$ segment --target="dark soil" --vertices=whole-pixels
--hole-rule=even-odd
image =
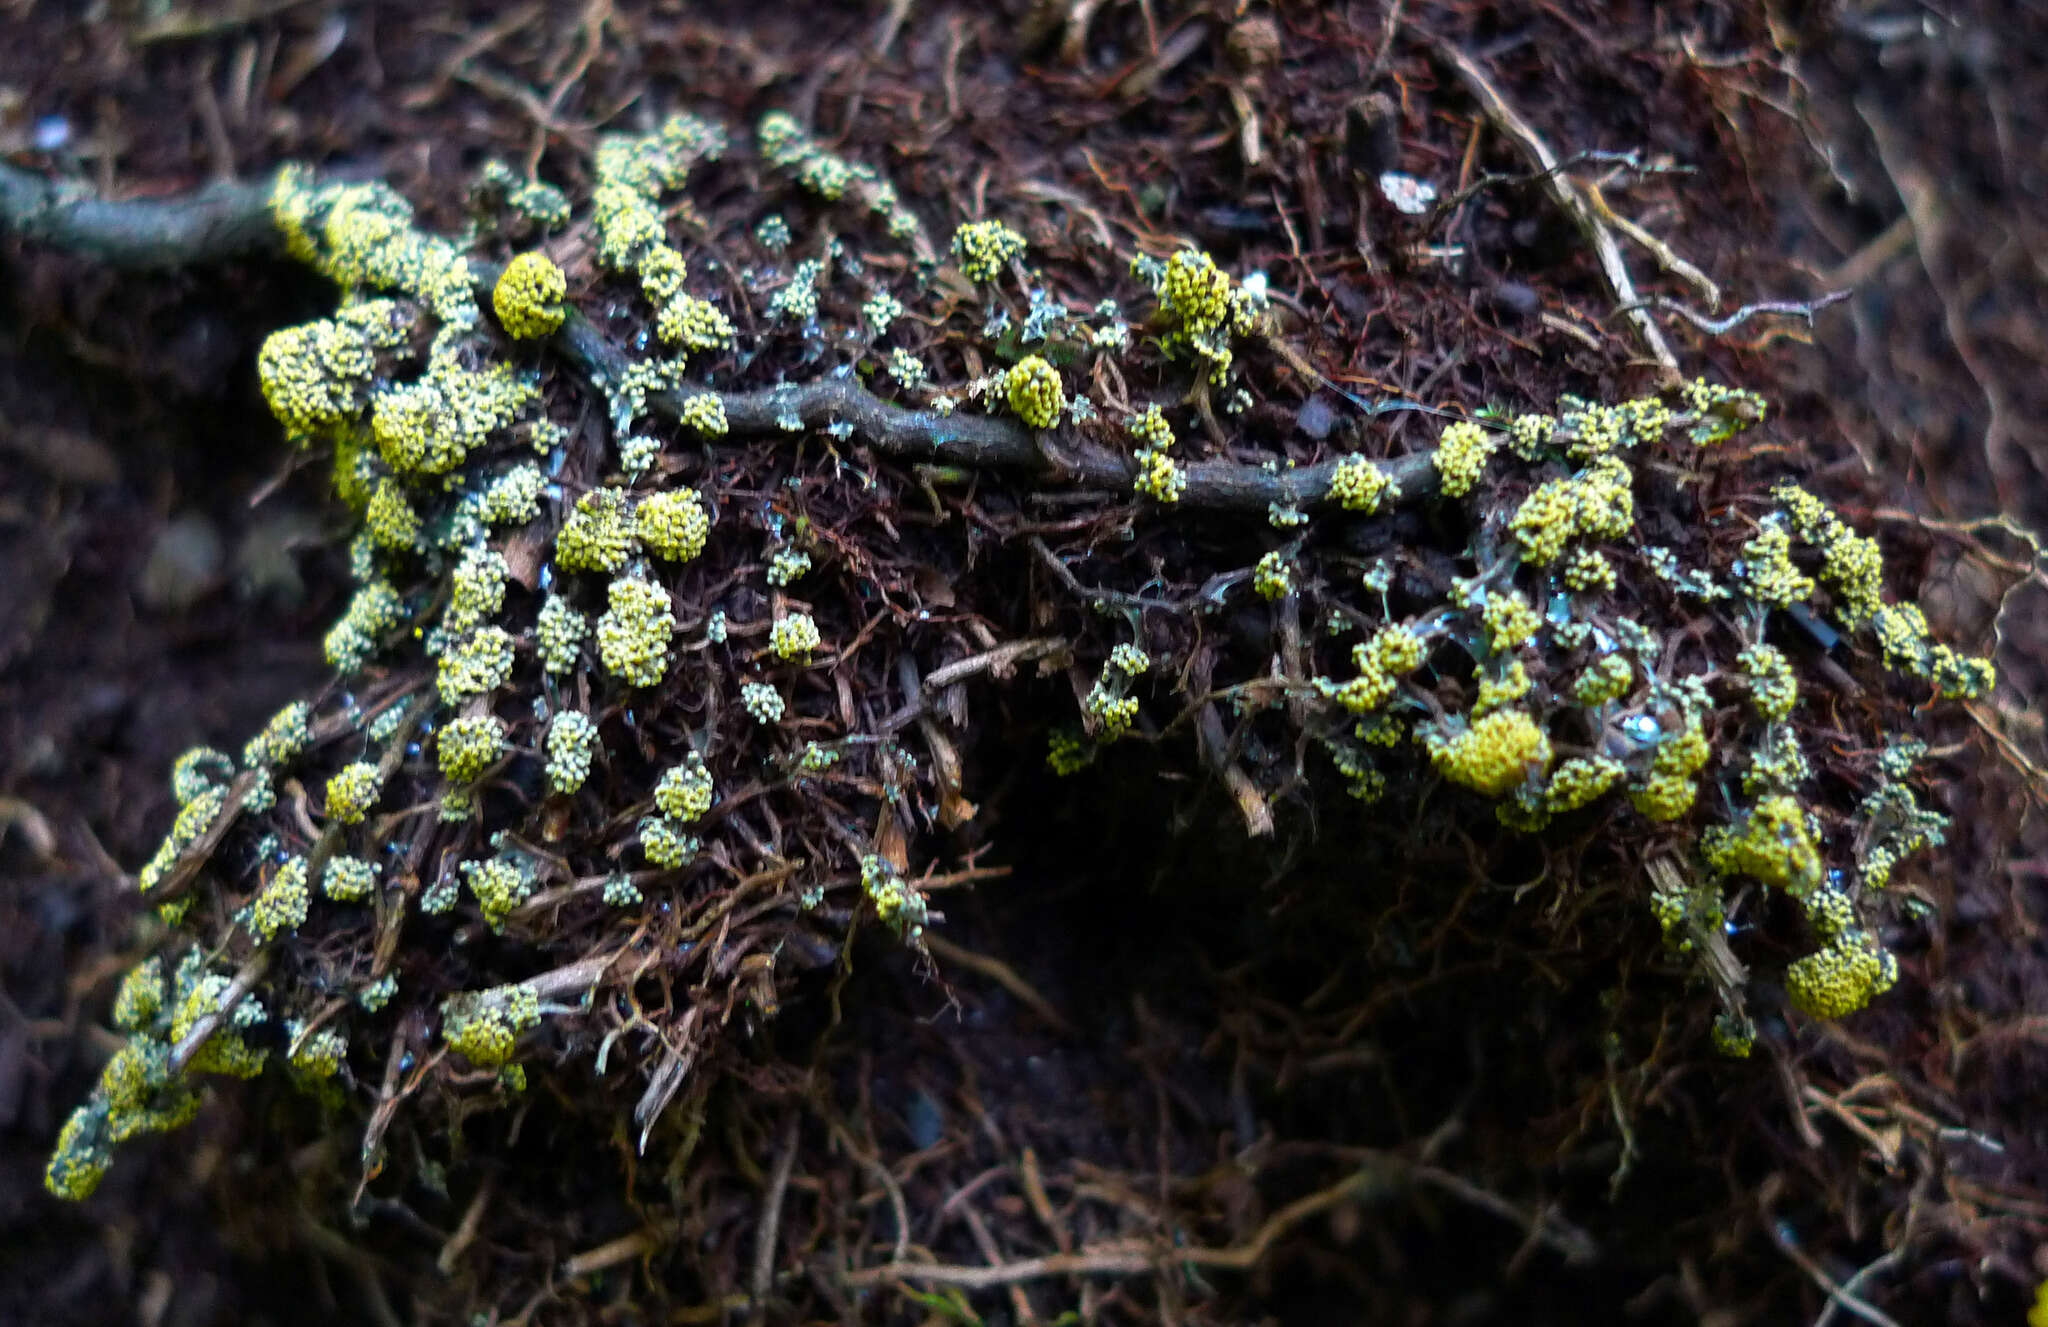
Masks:
[[[900,1183],[914,1241],[951,1264],[1049,1245],[1022,1173],[1042,1160],[1087,1168],[1132,1211],[1196,1196],[1221,1216],[1203,1240],[1227,1245],[1377,1148],[1412,1167],[1303,1227],[1251,1271],[1122,1282],[1088,1302],[1091,1319],[1312,1322],[1815,1321],[1835,1283],[1900,1321],[2012,1322],[2046,1268],[2029,1261],[2048,1228],[2042,916],[2048,842],[2038,818],[2048,583],[2022,530],[2048,529],[2048,118],[2048,16],[2032,10],[1765,13],[1760,6],[1408,5],[1383,59],[1381,5],[1282,7],[1284,68],[1229,53],[1236,5],[1106,4],[1077,62],[1020,40],[1026,6],[844,5],[200,6],[136,20],[17,5],[0,54],[0,152],[126,195],[169,193],[295,158],[385,177],[434,215],[455,216],[459,173],[495,152],[577,188],[591,134],[682,103],[736,120],[788,106],[849,153],[885,164],[908,197],[978,215],[981,198],[1058,202],[1033,243],[1076,265],[1145,232],[1187,235],[1232,266],[1263,267],[1301,311],[1300,350],[1339,384],[1473,407],[1649,381],[1578,237],[1527,187],[1478,194],[1443,236],[1470,260],[1399,268],[1399,216],[1364,206],[1345,161],[1346,107],[1379,90],[1398,108],[1399,167],[1445,188],[1522,168],[1429,50],[1432,37],[1470,51],[1555,149],[1661,153],[1695,168],[1610,195],[1728,291],[1721,307],[1853,289],[1815,322],[1764,313],[1715,336],[1661,318],[1688,370],[1710,363],[1780,401],[1804,448],[1784,458],[1883,540],[1942,636],[1997,649],[2005,684],[1947,754],[1952,843],[1918,883],[1939,917],[1887,1002],[1840,1027],[1776,1024],[1777,1053],[1728,1066],[1661,1052],[1677,981],[1622,973],[1564,985],[1498,945],[1514,906],[1499,890],[1393,909],[1406,926],[1305,931],[1283,905],[1304,880],[1368,879],[1340,822],[1292,862],[1237,844],[1227,807],[1114,760],[1073,786],[987,762],[969,779],[1004,879],[945,899],[949,941],[1012,969],[1078,1028],[1059,1029],[982,966],[941,958],[942,981],[877,945],[838,996],[850,1023],[816,1059],[847,1136],[803,1133],[786,1224],[856,1209],[881,1248],[897,1236],[871,1157]],[[130,878],[172,815],[164,771],[193,742],[234,743],[321,677],[318,641],[343,580],[316,483],[293,477],[251,371],[261,334],[316,309],[318,293],[283,267],[132,277],[12,245],[0,250],[0,1237],[0,1323],[362,1321],[444,1311],[392,1270],[438,1252],[468,1198],[378,1214],[358,1233],[294,1197],[269,1094],[225,1094],[191,1131],[127,1153],[95,1199],[72,1209],[42,1193],[42,1159],[113,1044],[102,1028],[115,981],[150,935]],[[727,1104],[713,1114],[694,1266],[728,1270],[672,1289],[680,1305],[746,1285],[758,1173],[777,1148],[773,1121]],[[761,1035],[755,1069],[766,1092],[813,1058],[819,1008],[794,1006]],[[528,1164],[612,1166],[613,1142],[552,1133],[544,1106],[506,1147]],[[569,1258],[634,1230],[633,1214],[595,1183]],[[916,1306],[875,1295],[815,1314],[917,1322]],[[1646,288],[1705,310],[1700,294],[1631,253]],[[1258,112],[1262,161],[1246,165],[1232,87]],[[1044,1313],[1054,1297],[1026,1281],[1002,1313]],[[636,1321],[626,1264],[611,1316]],[[1191,52],[1152,78],[1151,50]],[[1573,1258],[1567,1228],[1600,1251]]]

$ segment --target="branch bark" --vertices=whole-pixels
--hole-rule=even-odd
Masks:
[[[842,423],[881,453],[901,459],[1014,471],[1037,483],[1129,497],[1137,474],[1137,464],[1123,453],[1065,430],[1034,431],[1012,417],[913,410],[881,400],[851,378],[830,378],[749,390],[699,388],[649,397],[650,408],[674,421],[685,397],[704,391],[719,397],[732,433],[755,437],[781,434],[792,417],[806,430]],[[281,238],[270,217],[270,182],[215,185],[183,197],[105,201],[0,162],[0,231],[116,266],[139,269],[174,267],[281,251]],[[1178,505],[1189,509],[1258,512],[1274,504],[1306,507],[1323,504],[1339,458],[1279,472],[1224,459],[1184,463],[1187,484]],[[627,353],[574,310],[554,338],[554,348],[584,375],[600,382],[617,381],[631,361]],[[1435,494],[1439,482],[1431,449],[1377,463],[1399,487],[1391,505],[1413,505]],[[495,263],[471,262],[479,291],[486,296],[501,270]]]

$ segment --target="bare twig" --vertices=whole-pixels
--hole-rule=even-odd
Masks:
[[[1535,163],[1554,200],[1572,217],[1588,240],[1618,306],[1625,310],[1645,348],[1664,371],[1669,381],[1678,377],[1677,362],[1654,319],[1643,306],[1613,233],[1569,176],[1557,169],[1558,157],[1538,133],[1519,114],[1473,59],[1455,46],[1442,40],[1434,44],[1440,58],[1449,64],[1498,129]]]

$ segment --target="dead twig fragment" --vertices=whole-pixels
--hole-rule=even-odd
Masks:
[[[1641,300],[1613,232],[1574,181],[1559,168],[1559,158],[1540,135],[1519,114],[1473,59],[1449,42],[1437,41],[1433,45],[1498,129],[1534,163],[1554,201],[1575,221],[1589,242],[1617,306],[1627,314],[1645,348],[1663,371],[1668,383],[1675,384],[1679,376],[1676,358]]]

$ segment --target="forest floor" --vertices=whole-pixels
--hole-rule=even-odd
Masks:
[[[1885,539],[1892,565],[1943,636],[1997,651],[2003,686],[1956,738],[1973,757],[1947,792],[1958,825],[1932,874],[1941,922],[1888,1005],[1758,1061],[1670,1084],[1636,1166],[1604,1121],[1545,1120],[1543,1041],[1474,1030],[1518,997],[1416,988],[1356,1029],[1398,1046],[1464,1026],[1432,1065],[1372,1069],[1413,1086],[1362,1093],[1340,1055],[1285,1067],[1306,1081],[1282,1119],[1243,1124],[1242,1065],[1284,1034],[1299,973],[1280,979],[1243,941],[1109,887],[1220,854],[1200,844],[1158,848],[1145,799],[1103,824],[1025,777],[1003,796],[1054,825],[1004,842],[1011,878],[949,905],[948,937],[983,961],[953,963],[943,993],[903,966],[866,976],[861,1030],[874,1049],[847,1090],[891,1123],[868,1135],[902,1173],[920,1240],[936,1242],[962,1193],[1018,1155],[1080,1157],[1151,1183],[1227,1184],[1218,1138],[1275,1133],[1304,1159],[1350,1135],[1347,1114],[1398,1102],[1411,1140],[1443,1127],[1440,1192],[1364,1223],[1340,1209],[1246,1279],[1247,1304],[1273,1321],[1804,1321],[1836,1320],[2008,1322],[2048,1268],[2048,1120],[2037,1107],[2048,1066],[2048,836],[2040,822],[2048,581],[2026,534],[2048,520],[2048,13],[2033,5],[1821,6],[1805,27],[1765,6],[1440,3],[1309,6],[940,4],[63,5],[0,6],[0,154],[128,196],[166,194],[298,159],[389,180],[439,222],[460,218],[456,178],[494,154],[579,190],[594,134],[681,105],[744,122],[788,107],[847,155],[882,163],[914,203],[981,216],[985,199],[1037,199],[1105,238],[1185,235],[1237,270],[1261,268],[1301,315],[1300,351],[1347,388],[1462,405],[1546,403],[1589,382],[1643,388],[1651,376],[1580,237],[1528,184],[1477,191],[1424,250],[1356,168],[1401,170],[1446,192],[1525,171],[1443,57],[1464,50],[1557,153],[1629,153],[1689,169],[1635,175],[1583,157],[1574,169],[1698,270],[1691,278],[1630,247],[1632,266],[1661,327],[1688,373],[1711,368],[1776,400],[1816,487]],[[137,277],[12,245],[0,250],[0,1237],[0,1323],[354,1321],[379,1306],[319,1220],[223,1203],[254,1124],[226,1100],[190,1132],[124,1161],[91,1204],[61,1208],[39,1183],[54,1131],[107,1055],[106,1007],[144,932],[130,877],[173,813],[164,771],[185,747],[238,740],[323,675],[318,639],[347,585],[316,483],[292,471],[250,371],[262,334],[319,308],[306,277],[279,264]],[[1196,1279],[1091,1306],[1107,1320],[1181,1320],[1206,1289]],[[1032,32],[1024,12],[1094,11],[1081,37]],[[826,1147],[797,1166],[824,1193],[849,1162]],[[1841,290],[1814,318],[1766,310],[1711,327],[1752,302],[1806,303]],[[1498,1164],[1525,1128],[1557,1147],[1542,1163]],[[1041,1198],[1024,1185],[995,1214],[1028,1225]],[[1386,96],[1392,149],[1375,140],[1367,93]],[[1055,1026],[1020,988],[1090,1026]],[[1566,1225],[1529,1206],[1543,1188]]]

